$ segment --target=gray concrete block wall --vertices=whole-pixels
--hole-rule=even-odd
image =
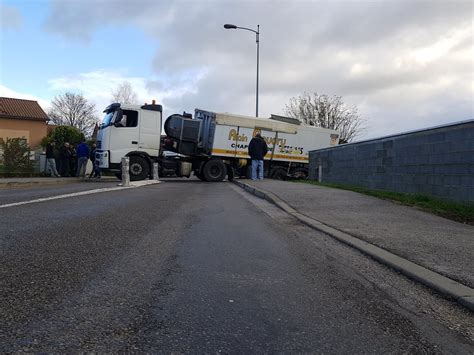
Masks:
[[[322,169],[322,181],[363,187],[409,193],[419,193],[447,200],[474,203],[474,120],[464,122],[361,142],[347,144],[319,150],[311,151],[309,169],[311,179],[318,179],[318,170],[321,163]]]

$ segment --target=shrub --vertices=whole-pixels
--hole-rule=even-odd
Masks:
[[[81,140],[85,138],[84,134],[78,129],[74,127],[70,126],[57,126],[45,137],[43,139],[41,143],[44,148],[48,144],[53,140],[56,142],[56,147],[60,147],[64,145],[64,142],[68,142],[74,145],[80,144]]]
[[[10,173],[17,172],[33,172],[33,162],[30,158],[31,149],[25,139],[21,138],[6,138],[6,140],[0,138],[0,151],[2,152],[0,160],[0,164],[3,165],[3,170]]]

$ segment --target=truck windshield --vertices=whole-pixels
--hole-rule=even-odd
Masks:
[[[115,114],[116,111],[112,111],[112,112],[107,113],[103,119],[100,125],[100,128],[104,128],[112,124],[113,122],[113,118]]]

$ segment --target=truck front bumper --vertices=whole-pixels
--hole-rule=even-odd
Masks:
[[[99,168],[104,169],[108,169],[109,167],[109,163],[110,155],[109,151],[96,151],[96,160],[98,163]]]

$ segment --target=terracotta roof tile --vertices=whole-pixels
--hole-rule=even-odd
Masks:
[[[48,116],[36,101],[12,98],[0,97],[0,118],[13,119],[25,120],[46,121],[48,120]]]

